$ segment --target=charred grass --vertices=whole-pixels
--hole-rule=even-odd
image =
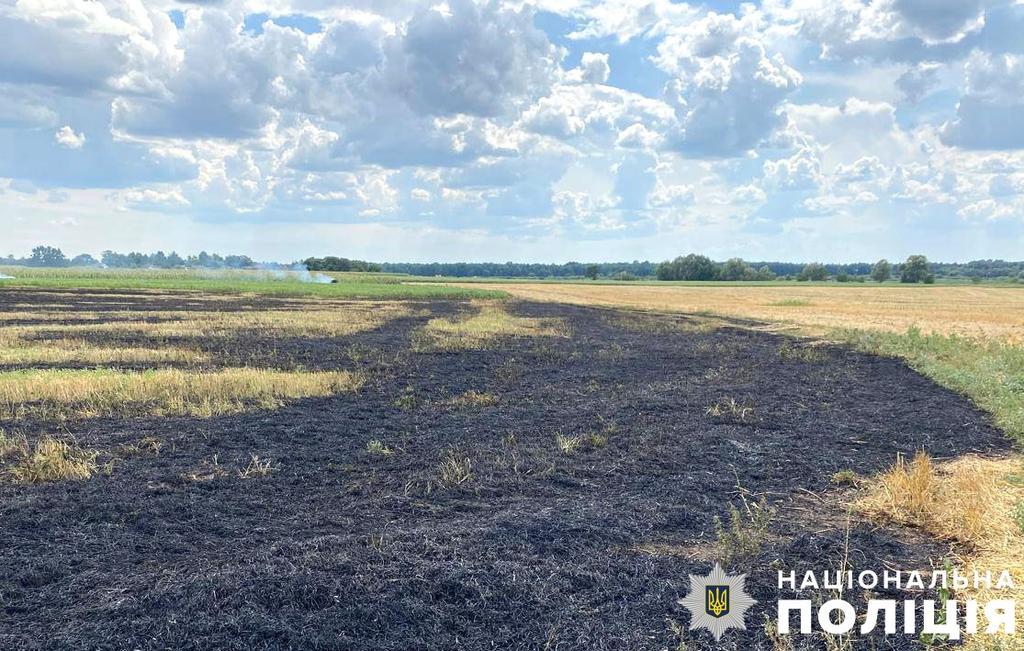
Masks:
[[[6,412],[0,427],[22,429],[0,441],[3,469],[15,468],[49,436],[70,446],[55,457],[96,463],[88,479],[24,482],[3,474],[0,493],[4,526],[0,528],[0,644],[6,648],[171,648],[534,649],[539,648],[658,649],[678,647],[682,634],[667,623],[686,619],[675,601],[687,591],[686,574],[704,572],[724,553],[759,603],[751,621],[762,621],[776,597],[776,568],[818,567],[819,560],[848,554],[906,568],[923,566],[938,550],[926,540],[908,539],[871,523],[851,531],[804,506],[808,496],[834,490],[830,477],[845,470],[867,479],[886,470],[896,455],[925,450],[937,459],[1006,450],[1006,440],[969,401],[913,373],[899,361],[827,345],[820,359],[783,358],[784,336],[738,328],[616,327],[606,311],[540,303],[416,303],[400,316],[348,335],[280,336],[251,373],[360,373],[359,392],[336,386],[282,395],[272,383],[268,403],[236,395],[229,409],[192,412],[187,399],[164,400],[152,384],[133,395],[120,385],[146,374],[117,368],[81,378],[64,368],[19,391],[21,416]],[[224,346],[250,347],[267,340],[243,329],[232,335],[177,340],[217,357]],[[183,373],[166,395],[196,395],[191,383],[231,368],[168,369],[155,364],[152,374]],[[729,635],[736,649],[771,648],[771,632],[753,625]],[[116,294],[93,298],[112,311],[174,301]],[[48,400],[67,409],[60,437],[37,407]],[[68,401],[54,400],[63,374],[87,386],[69,387]],[[730,397],[740,410],[715,417],[706,410]],[[713,649],[710,638],[689,635],[687,649]],[[895,639],[894,648],[913,649],[917,639]],[[316,371],[294,368],[294,359],[306,360]],[[738,418],[748,401],[757,417]],[[65,296],[44,297],[58,309]]]

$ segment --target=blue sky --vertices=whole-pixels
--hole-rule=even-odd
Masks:
[[[687,252],[746,259],[856,261],[923,253],[934,259],[1024,258],[1024,34],[1024,3],[995,0],[779,0],[690,4],[665,0],[350,0],[224,0],[220,2],[0,0],[0,254],[24,255],[35,243],[53,243],[70,253],[136,249],[216,250],[279,260],[330,254],[377,260],[541,261],[663,259]]]

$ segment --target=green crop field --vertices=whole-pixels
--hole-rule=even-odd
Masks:
[[[0,287],[22,287],[66,289],[116,290],[121,289],[194,291],[289,296],[319,296],[336,298],[410,299],[445,298],[498,298],[506,295],[503,291],[406,282],[410,278],[394,274],[388,274],[239,270],[175,270],[66,268],[0,267],[0,274],[13,277],[0,280]],[[334,283],[322,281],[328,277],[334,279]]]

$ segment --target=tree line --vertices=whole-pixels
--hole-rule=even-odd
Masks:
[[[17,259],[12,255],[0,259],[1,264],[40,267],[97,267],[101,266],[115,268],[227,268],[236,269],[253,268],[258,265],[248,255],[222,255],[203,251],[198,254],[184,257],[173,251],[166,253],[162,251],[147,254],[138,252],[120,253],[108,250],[103,252],[99,259],[86,252],[70,258],[66,256],[60,248],[42,245],[33,248],[29,256]]]
[[[514,262],[496,263],[381,263],[381,271],[421,276],[482,277],[551,278],[577,278],[586,277],[596,271],[598,277],[629,279],[629,277],[646,278],[654,276],[657,264],[645,261],[602,263],[585,263],[572,261],[565,263],[518,263]]]
[[[328,256],[320,258],[314,257],[307,258],[302,261],[308,270],[313,271],[359,272],[380,272],[382,269],[382,265],[364,261],[332,256]]]
[[[87,253],[68,258],[60,248],[42,245],[33,248],[29,257],[17,258],[12,255],[0,259],[0,264],[52,267],[172,268],[289,268],[302,263],[311,271],[387,272],[423,276],[536,278],[578,278],[628,280],[644,279],[714,281],[753,281],[776,280],[860,282],[896,279],[909,283],[928,283],[940,278],[998,279],[1024,280],[1024,263],[1000,260],[980,260],[963,263],[931,263],[923,256],[911,256],[900,264],[883,260],[873,263],[828,264],[824,263],[748,262],[736,257],[720,263],[700,254],[690,254],[660,263],[644,261],[592,263],[573,262],[563,263],[376,263],[336,256],[312,257],[293,263],[256,262],[246,255],[222,255],[203,251],[195,255],[182,256],[173,251],[149,253],[104,251],[98,259]]]
[[[738,258],[729,259],[723,263],[718,263],[703,255],[689,254],[658,264],[656,275],[659,280],[672,281],[762,281],[780,279],[803,281],[826,281],[832,278],[838,282],[864,282],[869,279],[878,282],[884,282],[894,277],[905,283],[934,283],[936,276],[925,255],[911,255],[904,263],[893,264],[883,259],[872,265],[861,263],[846,265],[830,265],[814,262],[803,265],[792,265],[785,263],[785,269],[796,273],[778,274],[768,262],[757,267]],[[776,269],[784,263],[776,263]]]
[[[34,247],[28,257],[17,258],[12,255],[0,259],[0,264],[19,266],[54,267],[156,268],[160,269],[193,268],[218,269],[289,268],[303,264],[311,271],[356,271],[377,272],[381,270],[379,264],[331,256],[320,258],[311,257],[297,263],[257,262],[247,255],[223,255],[202,251],[196,255],[182,256],[174,251],[167,253],[160,251],[148,254],[139,252],[120,253],[108,250],[103,252],[99,259],[87,253],[68,258],[60,248],[43,245]]]

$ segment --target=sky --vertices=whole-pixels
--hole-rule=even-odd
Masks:
[[[327,254],[380,261],[534,261],[661,260],[695,251],[719,259],[851,262],[924,254],[938,261],[1024,257],[1024,2],[993,0],[773,0],[692,4],[667,0],[194,0],[0,0],[0,254],[26,255],[35,244],[59,245],[67,253],[139,250],[215,251],[283,261]]]

